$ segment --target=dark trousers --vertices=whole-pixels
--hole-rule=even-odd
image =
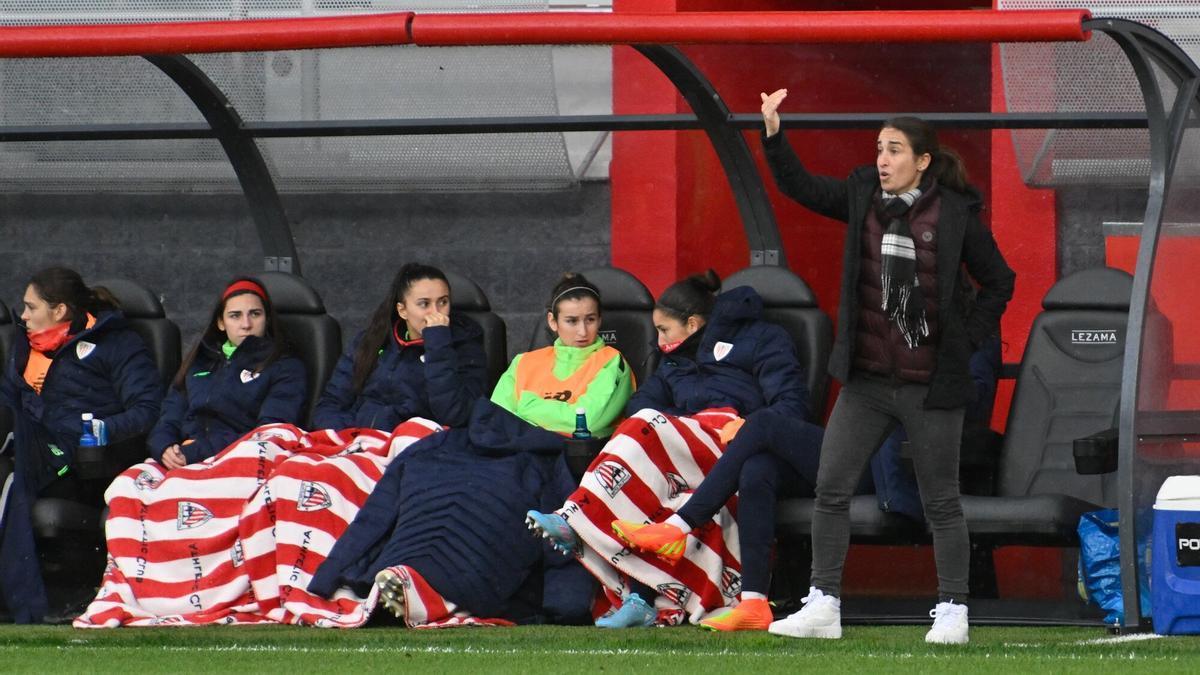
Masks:
[[[776,500],[780,496],[811,496],[816,479],[823,431],[820,427],[801,420],[761,410],[751,414],[718,461],[677,514],[695,528],[710,520],[736,492],[738,496],[737,518],[741,551],[742,589],[765,594],[768,590],[770,550],[774,540]]]
[[[868,460],[897,424],[903,425],[909,437],[920,496],[932,534],[940,600],[966,601],[968,594],[969,538],[960,503],[958,476],[963,407],[943,411],[923,408],[928,386],[856,373],[841,390],[826,428],[816,484],[816,500],[812,526],[813,567],[811,584],[825,593],[840,597],[843,568],[849,542],[849,503]]]
[[[47,611],[47,601],[36,550],[32,525],[32,505],[36,492],[19,472],[0,477],[0,489],[8,488],[0,507],[0,595],[11,613],[15,624],[41,623]]]

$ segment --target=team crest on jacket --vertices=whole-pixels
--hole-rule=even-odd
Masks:
[[[310,481],[302,481],[301,483],[299,496],[297,500],[297,510],[310,512],[329,508],[332,504],[328,491],[320,484]]]
[[[244,369],[240,374],[240,379],[242,383],[248,383],[260,377],[261,373],[256,373],[248,369]]]
[[[715,360],[720,361],[724,359],[729,354],[733,348],[733,344],[721,341],[719,341],[714,344],[713,353]]]
[[[76,352],[78,360],[83,360],[93,352],[97,344],[85,341],[79,341],[76,345]]]
[[[186,501],[182,501],[178,503],[177,518],[177,530],[191,529],[202,525],[210,520],[213,516],[211,511],[198,503]]]
[[[147,491],[155,489],[160,485],[161,479],[148,471],[142,470],[135,479],[135,488],[141,491]]]
[[[727,566],[722,569],[721,582],[722,594],[729,599],[734,599],[741,593],[742,587],[742,577],[738,572]]]
[[[691,488],[680,475],[673,472],[668,472],[664,475],[668,483],[669,495],[669,499],[674,499]]]
[[[692,591],[683,584],[676,582],[670,582],[668,583],[659,584],[656,588],[659,594],[671,602],[681,607],[685,606],[691,595]]]
[[[231,560],[234,567],[240,567],[245,561],[243,548],[241,539],[236,539],[231,552]]]
[[[595,476],[609,497],[615,497],[617,493],[621,491],[622,487],[627,483],[631,476],[629,470],[619,463],[614,461],[604,461],[595,470]]]

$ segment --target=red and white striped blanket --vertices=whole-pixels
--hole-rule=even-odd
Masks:
[[[600,580],[611,601],[620,597],[628,590],[627,577],[637,580],[658,591],[656,602],[660,623],[679,624],[686,618],[695,623],[714,611],[734,603],[741,590],[740,553],[735,516],[736,496],[712,520],[689,535],[685,557],[673,566],[652,555],[630,551],[611,530],[614,518],[642,522],[660,522],[671,516],[710,470],[725,449],[718,430],[737,418],[731,410],[706,411],[689,417],[675,417],[645,408],[623,422],[589,467],[579,487],[558,511],[570,524],[584,544],[580,562]]]
[[[344,587],[329,601],[306,592],[309,580],[363,504],[390,462],[413,442],[442,429],[438,424],[416,417],[400,425],[391,434],[367,429],[305,432],[291,425],[268,425],[255,430],[209,460],[168,472],[153,460],[133,466],[115,479],[105,494],[110,511],[106,525],[109,560],[97,597],[74,623],[77,628],[122,626],[287,623],[349,628],[365,623],[376,603],[376,589],[363,599]]]

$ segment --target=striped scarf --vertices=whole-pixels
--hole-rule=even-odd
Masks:
[[[929,331],[926,320],[924,297],[919,285],[917,274],[915,248],[907,216],[909,210],[922,194],[921,187],[917,187],[896,196],[883,190],[875,204],[876,214],[885,229],[882,239],[882,271],[881,275],[882,309],[900,330],[909,348],[916,349],[922,337],[928,337]]]

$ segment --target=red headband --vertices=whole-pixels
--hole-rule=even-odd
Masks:
[[[222,297],[222,301],[226,300],[234,294],[243,291],[253,293],[265,300],[267,296],[265,290],[258,284],[249,280],[240,280],[227,287],[223,293]]]

